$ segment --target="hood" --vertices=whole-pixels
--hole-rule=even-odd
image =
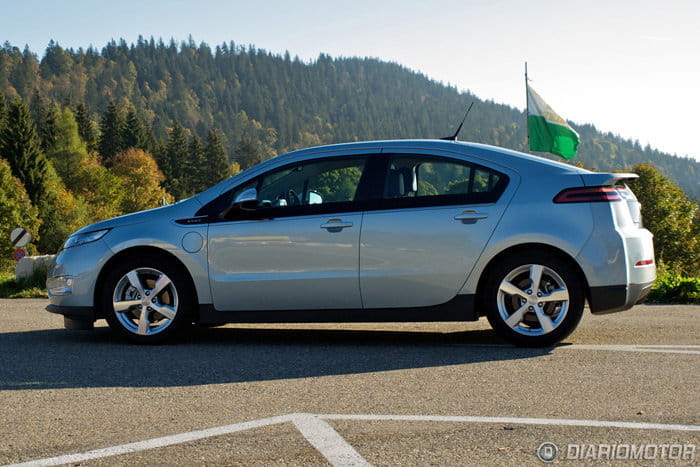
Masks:
[[[170,205],[155,208],[128,214],[98,222],[87,226],[75,232],[71,235],[105,229],[131,225],[146,222],[155,218],[180,217],[187,217],[190,212],[194,209],[198,209],[202,204],[193,198],[189,198]]]

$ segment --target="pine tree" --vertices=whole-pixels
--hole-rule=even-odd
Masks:
[[[3,93],[0,92],[0,130],[2,127],[5,119],[6,107],[6,101]]]
[[[58,114],[58,106],[53,102],[46,103],[36,90],[35,92],[31,107],[31,111],[37,128],[37,132],[40,140],[40,147],[44,153],[52,149],[55,142],[56,134],[56,121]]]
[[[239,164],[242,170],[244,170],[264,161],[264,156],[260,146],[259,142],[255,141],[250,138],[242,138],[238,144],[235,153],[235,159]]]
[[[98,150],[98,140],[94,124],[90,119],[85,105],[82,103],[75,108],[74,116],[78,126],[78,131],[81,138],[85,143],[89,151],[93,152]]]
[[[202,145],[199,137],[195,134],[193,134],[190,139],[188,149],[188,156],[186,168],[187,185],[193,194],[202,191],[202,185],[206,182],[203,175],[204,169],[204,154]]]
[[[223,145],[219,136],[218,132],[214,130],[210,130],[206,136],[204,150],[204,167],[202,183],[202,190],[219,182],[228,178],[232,175],[229,163]]]
[[[34,123],[31,118],[28,107],[21,100],[17,99],[9,105],[5,123],[0,132],[0,153],[10,164],[13,174],[22,181],[31,200],[35,205],[42,198],[45,189],[44,185],[47,174],[48,161],[41,150],[39,137]]]
[[[160,167],[166,178],[165,184],[169,191],[177,200],[187,196],[191,191],[187,184],[185,175],[186,171],[188,156],[188,145],[183,127],[176,120],[169,134],[168,142],[165,149],[164,160],[165,164]]]
[[[123,138],[125,123],[124,119],[120,110],[111,100],[103,115],[100,124],[100,129],[101,135],[98,147],[100,155],[107,166],[111,165],[111,162],[115,155],[125,149]]]
[[[135,148],[142,149],[147,152],[151,150],[151,138],[149,138],[149,130],[139,118],[134,109],[130,109],[126,117],[123,135],[123,144],[125,148]]]

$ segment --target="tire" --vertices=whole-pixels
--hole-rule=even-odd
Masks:
[[[145,255],[140,257],[126,258],[116,264],[106,275],[102,285],[101,302],[110,327],[118,334],[135,343],[144,344],[152,344],[164,342],[182,334],[190,327],[192,320],[192,311],[196,304],[195,291],[186,269],[174,259],[157,255]]]
[[[571,334],[579,323],[583,313],[585,299],[583,281],[575,268],[566,259],[548,252],[536,251],[524,251],[502,258],[493,264],[486,279],[481,302],[485,308],[487,317],[495,332],[509,342],[522,347],[544,347],[556,344]]]

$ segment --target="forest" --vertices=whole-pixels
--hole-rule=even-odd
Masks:
[[[303,61],[287,52],[281,55],[231,42],[214,47],[191,40],[181,42],[139,38],[137,42],[113,41],[101,49],[65,49],[52,41],[41,56],[25,47],[21,49],[7,42],[0,48],[0,176],[3,182],[0,194],[21,207],[2,215],[14,220],[23,211],[38,231],[39,251],[55,251],[73,230],[95,221],[187,197],[249,166],[292,149],[337,142],[402,138],[434,138],[452,134],[470,102],[475,103],[459,139],[528,151],[524,112],[515,108],[484,100],[399,65],[372,58],[333,58],[324,54],[312,61]],[[693,159],[671,155],[611,133],[600,133],[593,125],[570,123],[582,135],[578,156],[570,161],[598,171],[629,170],[637,164],[651,164],[679,185],[691,198],[700,199],[700,164]],[[24,188],[26,196],[9,193],[17,178]]]

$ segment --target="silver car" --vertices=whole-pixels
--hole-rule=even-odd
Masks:
[[[597,173],[534,156],[486,145],[436,140],[404,140],[341,144],[295,151],[261,163],[191,198],[172,205],[103,221],[83,228],[67,239],[46,279],[50,300],[48,311],[64,315],[66,328],[90,330],[97,319],[106,319],[114,331],[137,343],[159,342],[185,332],[192,323],[474,321],[485,315],[496,332],[508,341],[522,346],[549,346],[568,336],[578,325],[587,302],[592,313],[600,314],[629,309],[645,297],[656,277],[651,233],[642,227],[639,202],[623,182],[637,175],[620,173]]]

